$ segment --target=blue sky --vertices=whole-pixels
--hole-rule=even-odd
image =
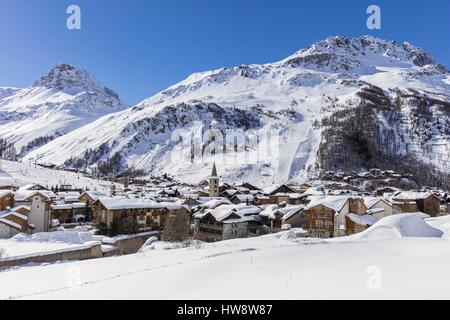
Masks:
[[[103,83],[116,91],[126,103],[133,104],[183,79],[194,72],[249,63],[264,63],[280,60],[315,41],[331,35],[343,35],[351,37],[367,34],[383,38],[409,42],[427,50],[441,63],[450,68],[450,0],[430,0],[426,1],[408,0],[383,1],[349,0],[342,1],[258,0],[90,0],[83,1],[67,0],[0,0],[0,86],[27,87],[57,63],[70,63],[87,70]],[[66,27],[66,7],[71,4],[80,5],[82,12],[82,30],[69,31]],[[366,8],[371,4],[380,5],[382,12],[382,30],[368,30],[366,26]]]

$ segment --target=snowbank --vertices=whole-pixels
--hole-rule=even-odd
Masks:
[[[450,241],[450,216],[441,216],[443,217],[430,218],[425,220],[429,225],[443,232],[442,238],[449,239]]]
[[[425,218],[430,217],[423,213],[404,213],[406,214],[401,214],[389,216],[382,219],[366,230],[358,234],[348,237],[348,239],[355,240],[380,240],[396,238],[411,237],[442,237],[443,232],[431,226],[425,222]]]

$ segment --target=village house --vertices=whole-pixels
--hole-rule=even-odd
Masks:
[[[96,215],[100,219],[96,222],[103,222],[110,227],[114,219],[132,219],[136,221],[140,232],[141,231],[157,230],[161,231],[164,229],[167,217],[172,214],[179,214],[185,216],[188,221],[190,217],[189,210],[183,206],[173,203],[159,203],[151,200],[143,199],[113,198],[99,198],[97,207],[99,211]]]
[[[3,211],[14,206],[14,197],[15,193],[13,191],[7,190],[0,190],[0,211]]]
[[[353,196],[320,196],[318,197],[310,197],[307,207],[309,218],[309,230],[311,237],[323,238],[342,237],[353,233],[353,229],[347,228],[347,224],[355,223],[352,215],[363,216],[367,214],[367,209],[362,198]]]
[[[10,238],[14,236],[19,233],[32,233],[34,229],[28,222],[28,217],[30,210],[29,208],[22,206],[9,209],[4,211],[0,211],[0,238]]]
[[[306,207],[303,205],[287,206],[271,205],[265,208],[259,215],[262,223],[268,227],[273,234],[282,230],[284,226],[291,228],[301,228],[307,230],[309,226],[309,220],[307,212],[305,210]]]
[[[434,194],[428,191],[426,192],[402,191],[393,194],[392,199],[394,209],[401,213],[412,212],[422,212],[428,214],[433,217],[439,216],[440,212],[440,208],[442,199],[439,198]]]
[[[88,214],[93,221],[98,221],[98,216],[96,215],[99,211],[98,204],[100,203],[98,202],[99,198],[108,197],[111,195],[103,192],[93,191],[85,191],[87,192],[83,192],[79,198],[79,202],[84,203],[85,203],[89,210]]]
[[[366,205],[367,209],[367,214],[368,214],[378,219],[380,219],[389,216],[393,214],[393,211],[392,204],[386,199],[378,197],[364,197],[364,204]]]
[[[262,209],[252,205],[221,205],[213,209],[208,209],[194,214],[195,230],[194,236],[196,240],[211,242],[240,238],[246,238],[252,236],[258,236],[264,233],[264,229],[258,216]]]
[[[25,208],[29,208],[29,212],[27,215],[27,220],[28,224],[32,227],[34,232],[48,232],[51,228],[51,204],[54,199],[55,195],[50,191],[20,191],[20,190],[15,193],[14,200],[15,206]]]
[[[69,224],[76,223],[85,222],[89,214],[90,209],[86,203],[78,202],[74,203],[68,202],[70,203],[62,203],[58,202],[51,205],[52,210],[51,215],[52,220],[58,220],[60,224]]]

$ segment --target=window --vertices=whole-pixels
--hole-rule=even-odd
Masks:
[[[321,229],[323,228],[324,224],[325,223],[321,220],[316,220],[315,224],[316,226],[316,228]]]

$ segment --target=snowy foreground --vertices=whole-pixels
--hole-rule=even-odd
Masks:
[[[0,298],[45,299],[315,299],[403,299],[410,298],[437,299],[450,298],[450,279],[447,274],[450,267],[450,216],[424,220],[421,214],[405,214],[386,218],[359,235],[348,238],[326,240],[297,238],[295,230],[259,238],[236,240],[212,244],[198,244],[188,248],[168,250],[149,248],[140,253],[134,255],[33,267],[24,267],[0,273]]]

